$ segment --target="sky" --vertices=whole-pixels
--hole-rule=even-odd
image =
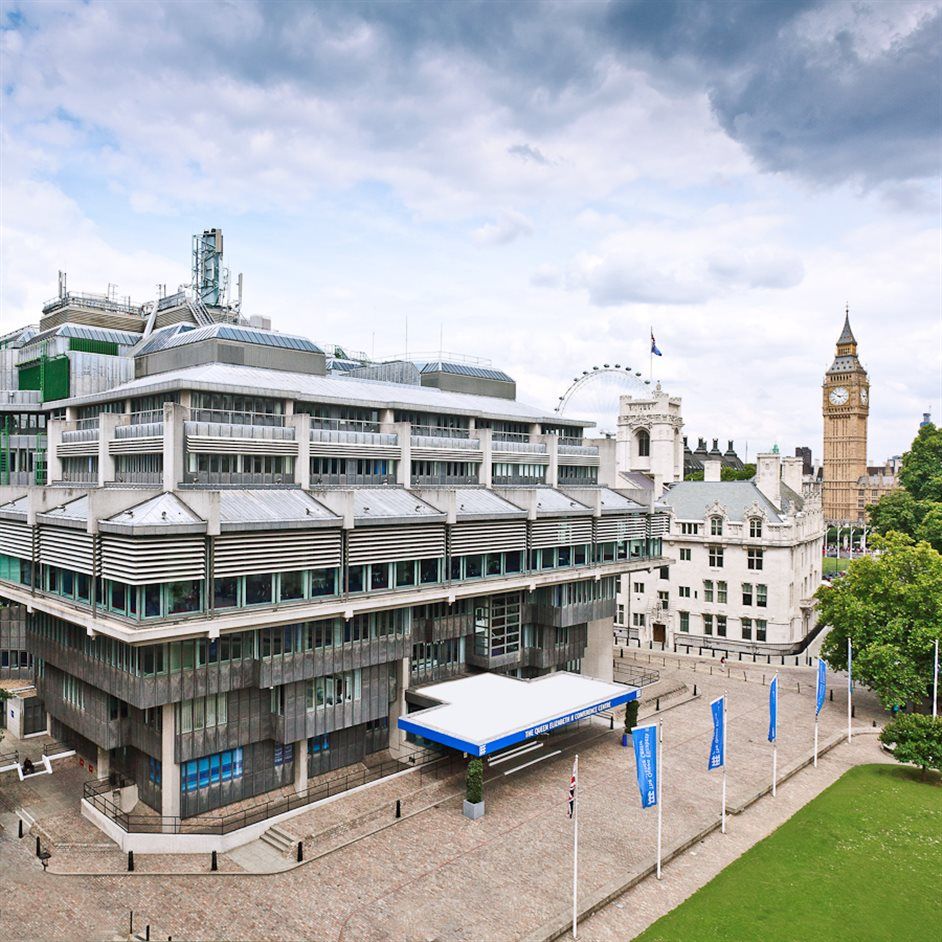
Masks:
[[[487,359],[516,378],[519,399],[552,410],[575,376],[615,361],[649,378],[651,329],[664,356],[654,359],[653,378],[682,399],[687,436],[735,440],[740,453],[806,445],[821,454],[821,387],[847,306],[872,388],[868,454],[875,462],[906,450],[925,410],[942,420],[942,297],[940,171],[942,5],[938,2],[703,2],[389,3],[169,2],[0,2],[0,319],[7,330],[37,320],[63,269],[72,291],[116,292],[140,303],[190,280],[190,235],[210,226],[224,228],[227,265],[244,275],[244,312],[271,316],[274,328],[384,356],[443,351]],[[589,383],[565,409],[613,430],[618,386]]]

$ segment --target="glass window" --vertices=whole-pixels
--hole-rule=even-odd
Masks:
[[[753,538],[759,538],[762,536],[763,528],[763,522],[761,518],[750,518],[749,525],[749,535]]]
[[[517,573],[521,571],[523,563],[523,555],[522,551],[504,553],[505,558],[504,563],[505,573]],[[583,557],[585,551],[583,546]]]
[[[273,578],[271,573],[249,575],[245,576],[245,605],[264,604],[271,604],[273,600],[272,582]]]
[[[752,622],[750,618],[741,618],[742,639],[747,640],[752,640]]]
[[[280,585],[279,596],[281,600],[285,601],[301,599],[304,597],[304,573],[300,571],[284,572],[280,574],[279,579]]]
[[[354,593],[362,592],[364,590],[365,566],[361,565],[348,566],[348,588],[349,592]]]
[[[706,635],[713,635],[713,615],[703,615],[704,631]]]
[[[727,631],[727,616],[723,615],[716,615],[716,626],[717,636],[726,637]]]
[[[144,585],[144,613],[145,617],[156,617],[161,615],[161,586],[157,584]]]
[[[705,602],[714,602],[714,586],[712,580],[705,580],[703,584],[703,597]]]
[[[763,549],[759,548],[749,548],[747,551],[747,568],[751,570],[763,570]]]
[[[311,597],[317,597],[336,594],[336,570],[332,569],[326,569],[324,570],[315,570],[310,573],[311,591]]]
[[[680,561],[691,561],[692,552],[690,548],[681,548],[679,552]]]
[[[763,584],[758,584],[756,587],[756,605],[759,607],[767,607],[767,598],[768,600],[767,586]]]
[[[375,563],[370,565],[370,586],[372,590],[383,590],[389,587],[389,563]]]
[[[709,566],[715,568],[722,568],[724,559],[724,548],[721,546],[710,545],[709,548]]]
[[[465,578],[469,579],[476,578],[481,578],[483,574],[483,557],[480,555],[471,555],[465,557]]]
[[[684,633],[689,633],[690,628],[689,623],[689,612],[679,612],[679,630]]]
[[[111,582],[111,608],[121,612],[126,611],[126,586],[118,582]]]
[[[751,583],[742,583],[742,604],[745,606],[751,606],[753,603],[753,587]]]
[[[767,621],[760,619],[755,620],[756,634],[756,640],[760,642],[766,642],[766,635]]]
[[[236,577],[214,578],[214,607],[221,608],[236,607],[238,604],[238,580]]]
[[[199,611],[201,607],[201,580],[189,580],[180,582],[167,583],[168,608],[171,614]]]
[[[710,518],[710,532],[712,536],[719,536],[723,534],[723,518],[718,516],[714,516]]]
[[[726,604],[728,595],[727,583],[724,581],[719,581],[716,583],[717,595],[717,602],[721,604]]]
[[[414,560],[404,560],[395,562],[395,570],[396,586],[398,587],[415,585],[416,576],[416,565]]]
[[[420,579],[421,583],[426,584],[436,583],[440,581],[440,569],[441,561],[438,559],[425,559],[420,561]]]

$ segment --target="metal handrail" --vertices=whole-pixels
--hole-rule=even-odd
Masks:
[[[431,775],[438,779],[455,774],[464,768],[464,762],[456,756],[447,756],[426,749],[403,760],[394,760],[314,786],[299,794],[290,794],[267,800],[238,812],[210,817],[204,816],[189,819],[173,816],[131,814],[122,811],[103,795],[115,787],[107,778],[83,784],[83,799],[128,833],[204,834],[216,835],[228,834],[254,824],[405,770],[414,766],[420,769],[420,776]],[[308,761],[305,753],[300,757],[302,761]]]
[[[285,423],[285,415],[278,413],[268,413],[233,410],[201,408],[192,410],[192,419],[201,422],[207,422],[223,424],[268,426],[283,427]]]
[[[311,416],[311,430],[318,429],[337,431],[380,432],[380,423],[376,421]]]

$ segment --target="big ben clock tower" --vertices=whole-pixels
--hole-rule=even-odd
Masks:
[[[869,384],[867,374],[857,358],[857,344],[849,323],[849,310],[845,310],[845,322],[836,346],[836,358],[824,376],[823,389],[823,508],[826,521],[861,522],[864,515],[863,508],[858,505],[859,478],[867,473],[867,422],[869,410]]]

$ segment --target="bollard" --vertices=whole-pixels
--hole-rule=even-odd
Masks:
[[[832,687],[829,692],[829,701],[833,703],[834,696],[834,692]]]
[[[714,666],[710,665],[710,673],[711,677],[713,673],[713,667]]]
[[[738,653],[738,661],[741,662],[742,660],[742,653],[740,650]]]
[[[765,680],[766,676],[764,673],[762,676],[762,683],[763,687],[765,684]]]
[[[213,850],[211,854],[211,871],[218,871],[218,866],[217,851]]]
[[[134,872],[134,862],[133,851],[128,851],[127,868],[127,872]]]
[[[851,714],[852,718],[855,718],[856,709],[855,705],[852,705]]]
[[[716,649],[715,648],[711,648],[711,657],[714,658],[715,658]]]
[[[150,926],[148,923],[145,927],[145,942],[150,942]]]
[[[797,682],[797,691],[799,695],[800,693],[800,682]]]
[[[656,711],[659,711],[660,709],[660,702],[659,698],[656,698]]]
[[[696,683],[695,685],[694,683],[693,695],[696,696],[697,696],[698,692]]]
[[[781,666],[784,666],[784,655],[781,655]]]
[[[36,850],[35,852],[37,857],[39,857],[41,853],[40,837],[38,835],[36,838]]]
[[[303,847],[303,840],[299,840],[297,846],[297,853],[296,857],[298,863],[303,862],[304,858]]]
[[[610,729],[613,730],[614,728],[614,714],[610,715]]]
[[[623,660],[624,654],[624,648],[620,648],[620,658],[622,658]]]
[[[771,665],[771,656],[769,653],[767,656],[767,664]]]
[[[129,913],[129,935],[133,936],[134,932],[133,927],[133,909]]]
[[[396,819],[401,818],[401,799],[396,799],[396,808],[395,815]]]
[[[872,722],[872,727],[874,727],[874,729],[877,725],[876,721],[874,719]]]
[[[24,835],[23,819],[19,817],[18,822],[18,839],[22,839]]]

